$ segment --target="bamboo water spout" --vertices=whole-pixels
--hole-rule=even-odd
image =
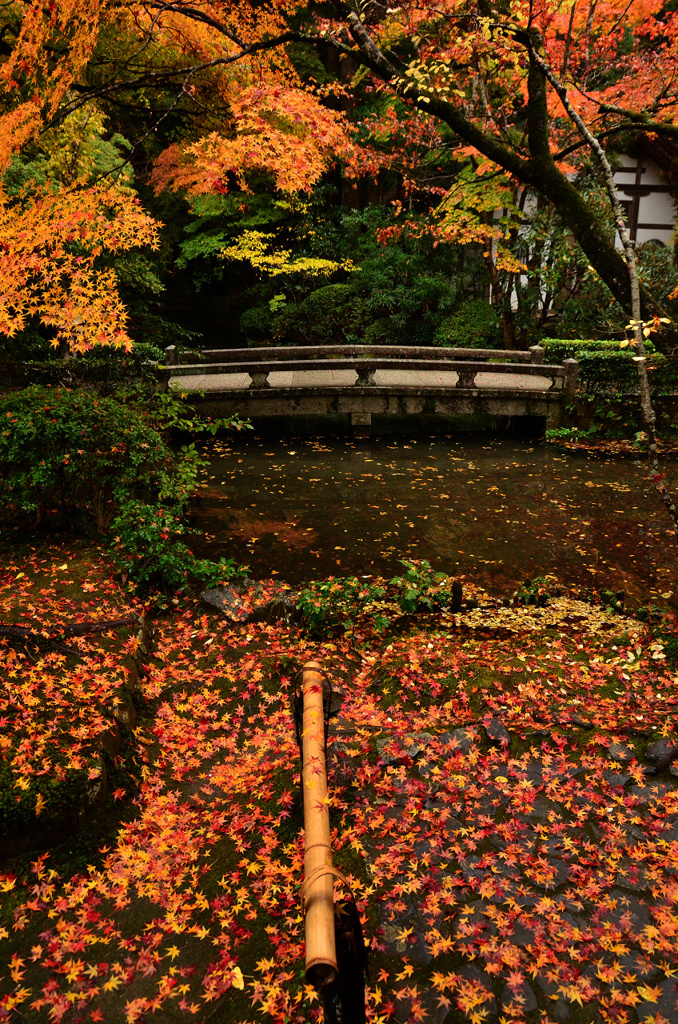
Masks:
[[[334,869],[332,864],[325,750],[325,732],[323,698],[323,676],[321,666],[315,662],[308,662],[303,669],[302,785],[304,813],[305,844],[303,897],[305,910],[306,964],[305,971],[306,981],[318,988],[323,988],[336,980],[338,972],[335,938],[333,887]]]

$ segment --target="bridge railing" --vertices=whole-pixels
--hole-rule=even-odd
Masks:
[[[325,360],[333,358],[367,358],[372,357],[422,359],[433,362],[446,361],[450,359],[465,360],[496,360],[502,362],[543,363],[545,350],[540,346],[533,346],[527,351],[522,350],[455,348],[439,348],[419,346],[377,346],[347,344],[343,345],[266,347],[254,347],[230,349],[181,350],[175,345],[166,347],[164,365],[168,366],[262,361],[311,360]]]
[[[339,346],[209,350],[202,353],[204,357],[225,357],[224,361],[182,363],[172,345],[166,352],[166,364],[158,367],[158,376],[168,386],[173,377],[244,373],[250,374],[250,389],[264,389],[270,387],[268,379],[270,373],[285,371],[352,370],[356,372],[356,387],[376,386],[375,375],[378,370],[452,371],[457,373],[456,389],[474,389],[478,373],[515,374],[548,378],[550,391],[562,391],[569,396],[574,394],[578,368],[577,360],[567,360],[561,365],[543,363],[544,349],[536,345],[527,352],[507,352],[503,350],[435,349],[407,346]]]

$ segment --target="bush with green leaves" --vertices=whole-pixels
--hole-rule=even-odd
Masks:
[[[545,338],[540,342],[545,351],[545,363],[559,363],[566,359],[572,358],[577,359],[584,353],[605,352],[624,353],[620,341],[580,338],[573,339]],[[655,347],[650,337],[644,342],[647,353],[655,353]]]
[[[186,479],[165,439],[139,411],[109,398],[83,391],[33,386],[0,398],[0,490],[4,514],[15,521],[22,519],[34,525],[48,520],[104,531],[111,521],[121,501],[126,498],[152,499],[161,494],[178,502],[184,501],[187,494]]]
[[[554,576],[546,575],[527,579],[523,582],[515,593],[514,598],[517,603],[527,605],[535,605],[541,607],[545,607],[551,597],[561,597],[561,591]]]
[[[212,586],[242,574],[246,568],[237,565],[233,559],[222,558],[217,562],[196,558],[184,542],[183,537],[200,532],[187,526],[175,509],[158,504],[129,500],[123,502],[111,526],[112,550],[114,561],[125,582],[130,581],[137,587],[144,589],[176,590],[194,582],[207,586]]]
[[[434,343],[443,347],[494,348],[503,348],[502,331],[497,312],[486,299],[476,298],[462,303],[453,313],[445,318],[435,332]]]
[[[543,339],[546,363],[558,363],[574,357],[579,363],[578,380],[578,390],[591,394],[602,393],[636,394],[638,390],[638,378],[633,347],[617,341],[590,339]],[[651,338],[646,340],[646,349],[649,356],[647,368],[651,386],[655,394],[665,394],[672,395],[678,393],[678,362],[657,352]]]
[[[373,206],[357,212],[322,206],[317,196],[310,200],[295,224],[289,223],[283,236],[298,256],[329,259],[343,265],[350,259],[355,269],[334,272],[332,279],[282,275],[262,282],[250,292],[253,303],[240,317],[240,327],[249,344],[299,344],[306,345],[335,343],[394,344],[430,344],[441,318],[452,309],[457,290],[450,274],[450,260],[455,249],[444,244],[435,249],[431,237],[404,229],[391,241],[382,232],[397,223],[390,210]]]
[[[339,578],[330,577],[326,580],[312,582],[299,594],[298,605],[304,615],[309,632],[315,637],[322,637],[338,628],[346,630],[352,629],[357,619],[363,616],[369,616],[372,620],[375,630],[384,630],[389,623],[389,618],[385,613],[385,606],[384,602],[385,588],[377,584],[359,580],[355,577]]]
[[[432,611],[450,606],[458,598],[456,592],[459,588],[459,584],[455,589],[455,581],[444,572],[433,570],[429,562],[423,559],[401,559],[400,561],[404,568],[402,575],[394,577],[390,582],[391,586],[396,588],[397,602],[404,613],[412,613],[423,610]]]
[[[195,559],[181,537],[189,531],[182,519],[189,499],[196,489],[199,475],[206,464],[192,441],[176,453],[165,438],[171,428],[194,432],[202,428],[213,433],[222,426],[248,426],[238,419],[198,421],[191,406],[186,406],[176,394],[155,394],[136,388],[125,394],[125,402],[83,391],[34,386],[0,398],[0,505],[5,521],[21,527],[65,527],[112,534],[116,563],[131,583],[142,588],[159,587],[166,590],[185,585],[188,580],[208,583],[228,578],[238,571],[232,562]]]
[[[164,353],[158,346],[147,343],[139,343],[128,353],[124,349],[99,346],[86,352],[64,360],[54,351],[45,358],[35,358],[29,355],[25,360],[14,362],[11,368],[11,375],[15,384],[41,383],[47,385],[60,385],[71,388],[86,384],[109,384],[111,390],[120,385],[129,384],[138,378],[151,380],[154,376],[154,364],[163,358]]]

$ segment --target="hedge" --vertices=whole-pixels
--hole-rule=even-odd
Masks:
[[[632,347],[621,348],[619,341],[603,341],[596,339],[543,339],[546,363],[558,363],[569,358],[576,358],[579,363],[578,389],[590,393],[636,394],[638,389],[637,368],[633,359],[634,351]],[[648,351],[648,370],[651,386],[656,394],[678,394],[678,363],[656,352],[652,343],[648,340],[646,347]]]

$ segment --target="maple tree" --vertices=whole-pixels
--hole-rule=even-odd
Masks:
[[[373,173],[379,164],[373,148],[359,146],[333,96],[368,87],[379,97],[387,121],[395,99],[406,112],[400,123],[420,141],[434,138],[437,124],[454,134],[459,158],[474,155],[551,200],[599,275],[624,307],[631,308],[628,268],[598,216],[570,178],[588,149],[563,104],[564,99],[598,139],[618,139],[621,133],[653,132],[675,137],[675,13],[655,3],[554,4],[482,3],[476,8],[451,0],[436,5],[403,3],[386,10],[349,8],[317,13],[284,0],[266,7],[221,4],[153,3],[141,11],[133,5],[34,1],[16,5],[4,39],[9,53],[0,70],[2,85],[13,93],[2,116],[3,153],[15,152],[78,111],[140,96],[157,105],[158,115],[142,122],[143,139],[179,115],[188,127],[180,141],[160,147],[153,181],[199,193],[249,185],[253,175],[265,171],[278,189],[307,190],[338,155],[349,174]],[[321,86],[297,72],[288,47],[294,42],[316,47],[323,57],[332,49],[357,70],[352,80]],[[642,319],[662,312],[655,300],[641,288]],[[659,346],[672,346],[673,326],[663,326]]]

